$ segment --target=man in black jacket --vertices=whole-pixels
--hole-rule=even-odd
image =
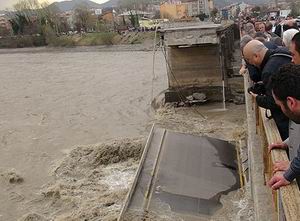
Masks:
[[[271,81],[270,87],[276,104],[280,106],[281,110],[293,121],[297,124],[300,124],[300,66],[298,65],[291,64],[283,67],[278,74],[272,76]],[[283,173],[278,174],[272,177],[268,184],[273,189],[277,189],[281,187],[289,184],[296,178],[298,179],[300,176],[300,142],[298,142],[298,148],[296,157],[292,161],[288,169]]]
[[[264,85],[265,89],[264,94],[260,95],[251,92],[252,96],[254,96],[258,105],[263,108],[268,109],[271,111],[272,116],[275,121],[279,131],[282,139],[285,140],[288,136],[288,130],[289,120],[282,112],[273,99],[271,90],[268,85],[270,77],[278,72],[279,68],[283,65],[291,62],[292,57],[289,51],[285,48],[278,48],[274,50],[269,50],[264,44],[257,40],[252,40],[244,47],[243,52],[244,57],[247,62],[257,67],[261,70],[261,79]]]
[[[240,71],[241,75],[246,68],[248,69],[249,76],[252,81],[256,83],[260,81],[261,81],[261,72],[258,68],[253,65],[250,64],[246,62],[241,69],[241,73]],[[242,51],[246,44],[252,40],[254,39],[252,37],[248,35],[245,35],[241,38],[240,45]],[[268,41],[264,41],[266,42],[261,42],[269,49],[277,49],[278,47],[275,43]]]

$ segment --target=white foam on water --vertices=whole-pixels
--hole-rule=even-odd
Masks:
[[[114,191],[114,190],[127,189],[129,188],[132,182],[135,175],[136,169],[135,167],[127,168],[124,165],[120,164],[113,164],[115,165],[110,165],[103,169],[104,174],[105,174],[103,178],[101,179],[101,183],[106,184],[109,188],[109,190]]]

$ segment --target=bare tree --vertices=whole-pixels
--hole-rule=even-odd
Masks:
[[[57,26],[58,28],[60,21],[57,15],[58,11],[54,6],[50,7],[47,2],[41,3],[37,0],[19,0],[19,2],[14,5],[14,11],[9,14],[10,20],[13,30],[15,34],[26,34],[43,33],[43,26],[49,25],[58,32]]]
[[[75,26],[76,26],[78,31],[85,30],[83,31],[87,31],[90,29],[92,29],[95,24],[95,20],[92,15],[92,14],[88,8],[84,5],[79,5],[75,10]]]

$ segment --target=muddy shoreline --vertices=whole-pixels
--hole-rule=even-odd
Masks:
[[[126,44],[122,45],[98,46],[82,46],[68,47],[70,48],[64,47],[32,47],[24,48],[4,49],[0,49],[0,54],[9,54],[30,53],[70,53],[91,52],[112,52],[116,51],[120,52],[139,51],[151,51],[153,50],[153,46],[154,45],[149,42],[148,44],[138,44],[130,45]]]

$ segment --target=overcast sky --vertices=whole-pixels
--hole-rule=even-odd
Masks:
[[[7,9],[5,8],[11,9],[14,4],[18,2],[18,0],[0,0],[0,10]],[[91,0],[97,3],[103,3],[109,0]],[[55,1],[64,1],[62,0],[48,0],[49,3],[51,3]]]

